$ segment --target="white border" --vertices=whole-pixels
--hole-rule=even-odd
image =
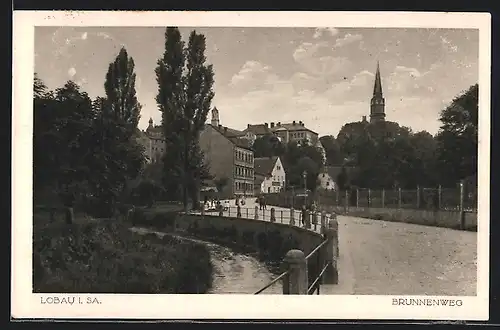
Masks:
[[[489,13],[336,12],[111,12],[20,11],[13,14],[13,91],[12,190],[13,194],[12,213],[12,316],[16,318],[108,318],[187,319],[213,318],[226,319],[425,319],[446,320],[488,320],[489,284],[489,212],[490,114],[491,18]],[[32,251],[31,239],[32,234],[32,94],[34,63],[34,26],[167,26],[303,27],[334,27],[463,28],[479,29],[480,36],[479,65],[480,105],[479,128],[479,190],[478,259],[478,284],[476,297],[440,297],[461,299],[464,304],[460,307],[391,306],[392,296],[351,296],[329,295],[310,296],[230,295],[125,295],[113,294],[88,296],[102,301],[101,305],[54,305],[40,304],[41,295],[32,293],[32,273],[31,269]],[[88,295],[76,295],[85,300]]]

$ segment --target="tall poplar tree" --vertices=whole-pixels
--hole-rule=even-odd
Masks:
[[[206,42],[204,36],[192,31],[186,48],[177,27],[168,27],[165,33],[165,51],[162,58],[158,62],[156,70],[158,89],[156,100],[162,115],[162,122],[163,130],[166,141],[166,153],[164,161],[165,188],[173,194],[182,192],[184,206],[186,207],[190,196],[195,208],[198,203],[198,192],[201,181],[208,173],[198,141],[199,135],[205,124],[214,94],[213,89],[214,75],[212,65],[207,65],[205,54]]]

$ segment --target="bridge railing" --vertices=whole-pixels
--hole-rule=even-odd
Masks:
[[[258,207],[242,207],[232,206],[222,210],[204,210],[201,214],[210,214],[230,217],[234,217],[265,221],[281,223],[304,228],[316,231],[334,215],[324,212],[315,212],[307,210],[283,209],[276,210],[272,205],[266,209],[261,209]]]
[[[338,284],[338,277],[337,260],[339,255],[338,242],[338,221],[334,218],[329,221],[328,226],[323,229],[325,239],[306,256],[302,250],[294,249],[288,251],[283,260],[282,265],[284,272],[254,294],[259,294],[282,280],[283,294],[320,294],[320,288],[321,284]]]

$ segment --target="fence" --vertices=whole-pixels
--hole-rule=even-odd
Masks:
[[[257,206],[253,208],[249,207],[242,207],[232,206],[225,209],[205,211],[201,214],[217,214],[221,216],[233,217],[275,222],[317,231],[320,227],[321,223],[327,223],[330,219],[331,215],[324,212],[316,212],[304,209],[299,211],[294,209],[282,210],[276,210],[273,206],[268,206],[264,209],[262,209]]]
[[[339,255],[338,242],[338,221],[333,217],[328,223],[328,227],[326,227],[326,222],[322,220],[321,227],[325,239],[306,256],[303,251],[295,249],[289,251],[283,259],[282,266],[285,271],[265,286],[254,294],[259,294],[267,289],[281,280],[283,285],[283,294],[320,294],[320,288],[321,284],[338,284],[338,277],[337,260]]]
[[[280,193],[276,194],[267,194],[266,199],[268,204],[290,207],[300,208],[305,204],[309,209],[313,200],[318,205],[346,207],[350,206],[361,207],[388,208],[433,210],[434,211],[441,210],[445,211],[456,210],[464,210],[467,212],[477,212],[477,191],[472,189],[467,190],[462,184],[455,188],[443,188],[439,186],[435,188],[419,187],[415,189],[383,189],[353,188],[349,190],[339,191],[338,190],[332,191],[319,190],[307,197],[301,196],[293,196],[291,192]]]

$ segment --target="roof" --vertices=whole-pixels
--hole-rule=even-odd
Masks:
[[[162,126],[160,125],[156,125],[154,126],[150,126],[146,129],[146,133],[163,133],[162,128]]]
[[[206,127],[210,126],[211,127],[222,135],[226,138],[236,146],[244,149],[253,150],[251,146],[251,142],[245,138],[241,138],[241,136],[244,136],[244,133],[240,131],[233,129],[225,127],[219,125],[218,127],[210,124],[206,124]]]
[[[324,173],[327,173],[330,177],[332,180],[336,181],[338,176],[341,172],[342,170],[342,166],[325,166],[321,172],[320,175]],[[351,173],[357,169],[354,167],[346,167],[348,166],[345,167],[347,174]]]
[[[247,128],[243,131],[246,132],[251,132],[255,134],[256,135],[261,135],[272,134],[272,130],[267,126],[264,124],[258,124],[254,125],[248,124]]]
[[[272,129],[274,131],[276,131],[280,129],[280,128],[284,128],[288,130],[289,131],[308,131],[313,133],[317,135],[318,133],[308,128],[302,123],[302,125],[299,121],[297,124],[297,121],[294,125],[294,123],[280,123],[279,125],[275,125]]]
[[[254,171],[256,174],[260,174],[266,176],[270,176],[275,165],[279,157],[275,156],[271,157],[254,158]]]

